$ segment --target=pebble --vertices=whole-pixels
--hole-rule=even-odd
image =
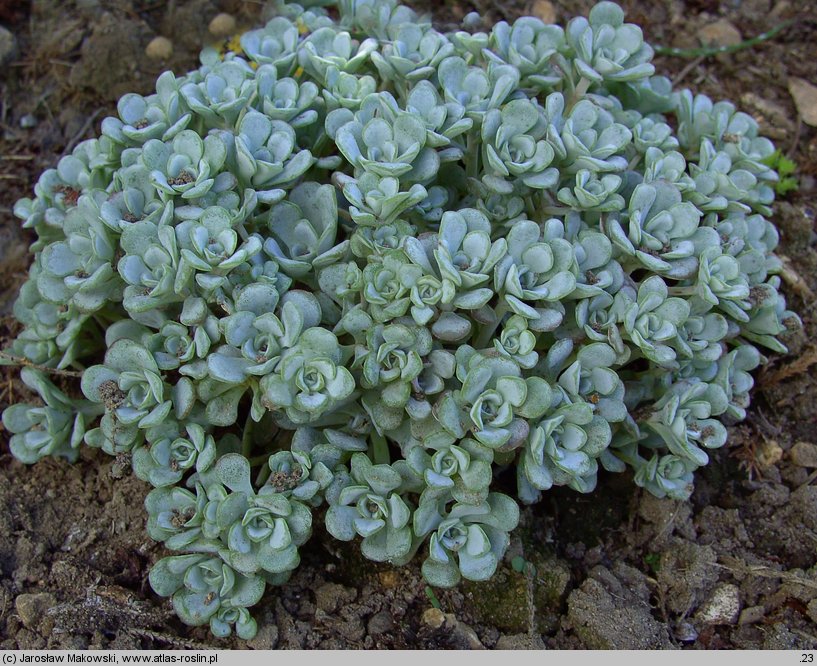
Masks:
[[[4,65],[15,57],[17,53],[17,44],[16,39],[12,33],[4,27],[0,26],[0,65]]]
[[[167,60],[173,55],[173,44],[168,38],[161,36],[157,36],[150,41],[145,49],[145,53],[147,57],[153,60]]]
[[[771,10],[769,17],[772,18],[776,18],[780,17],[784,14],[789,11],[791,7],[791,3],[787,0],[782,0],[779,2],[777,2]]]
[[[725,583],[716,587],[712,594],[699,611],[696,619],[705,624],[714,625],[735,624],[739,616],[740,608],[739,588],[733,584]]]
[[[451,635],[459,649],[478,650],[484,650],[485,648],[473,628],[466,624],[458,621],[454,619],[455,624]],[[454,618],[451,614],[450,618]]]
[[[803,441],[798,441],[792,448],[789,453],[790,460],[794,464],[801,467],[813,468],[817,468],[817,445]]]
[[[556,8],[550,0],[535,0],[531,9],[532,15],[540,19],[546,24],[555,24],[557,21],[557,15]]]
[[[743,41],[741,34],[735,26],[724,18],[704,26],[698,31],[697,35],[704,46],[730,46],[738,44]]]
[[[817,127],[817,86],[801,78],[791,77],[788,84],[789,91],[793,99],[798,112],[805,124],[813,127]]]
[[[15,600],[15,609],[23,625],[27,628],[32,629],[37,626],[43,618],[46,611],[56,605],[56,598],[51,593],[37,593],[35,594],[20,594]]]
[[[447,614],[439,609],[433,607],[428,609],[423,613],[422,622],[433,630],[437,631],[444,628],[452,643],[458,649],[467,649],[472,650],[485,648],[474,630],[468,625],[460,621],[452,614]]]
[[[381,583],[386,589],[390,589],[398,587],[400,584],[400,577],[397,572],[392,570],[381,572],[377,575]]]
[[[20,119],[19,123],[21,128],[26,129],[31,129],[37,126],[38,122],[37,118],[32,114],[24,114]]]
[[[227,13],[220,13],[214,17],[209,24],[208,29],[211,34],[217,37],[226,37],[234,34],[236,27],[236,21],[234,17]]]
[[[692,624],[689,622],[684,621],[684,622],[679,623],[675,629],[674,634],[676,639],[682,642],[689,643],[693,642],[697,639],[699,634]]]
[[[384,610],[377,613],[370,618],[368,622],[368,634],[372,636],[387,634],[394,629],[394,622],[390,612]]]
[[[749,624],[754,624],[761,621],[765,618],[766,612],[765,608],[761,605],[746,607],[740,614],[738,624],[742,625]]]
[[[445,622],[445,614],[439,609],[431,607],[425,611],[422,616],[422,622],[433,629],[439,629]]]

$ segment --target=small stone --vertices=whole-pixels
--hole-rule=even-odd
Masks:
[[[739,588],[735,585],[726,583],[718,586],[697,614],[697,619],[704,624],[715,625],[733,624],[737,621],[740,610]]]
[[[428,609],[423,613],[422,622],[433,629],[438,629],[443,626],[446,620],[445,614],[439,609],[433,607]]]
[[[454,614],[447,614],[436,608],[429,608],[423,613],[422,623],[441,634],[445,634],[449,646],[454,649],[464,649],[473,650],[485,648],[474,630],[468,625],[458,620]]]
[[[236,21],[234,17],[227,13],[220,13],[214,17],[209,24],[208,29],[211,34],[220,38],[234,34],[236,27]]]
[[[703,27],[698,31],[697,35],[702,44],[708,47],[731,46],[739,44],[743,41],[742,35],[735,26],[725,19],[721,19]]]
[[[801,441],[794,444],[789,453],[789,457],[792,463],[800,467],[813,468],[817,468],[817,445],[807,442]]]
[[[167,60],[173,55],[173,44],[168,38],[161,36],[157,36],[150,41],[145,49],[145,53],[147,57],[153,60]]]
[[[17,55],[17,44],[16,39],[12,33],[5,28],[0,26],[0,66],[9,62]]]
[[[681,642],[688,643],[694,642],[698,637],[698,632],[690,622],[685,621],[678,624],[675,629],[674,634],[676,639]]]
[[[46,611],[56,605],[56,598],[51,593],[38,593],[34,594],[20,594],[15,600],[15,609],[22,623],[26,628],[33,629],[40,623]]]
[[[555,24],[557,21],[557,15],[556,8],[550,0],[535,0],[532,6],[531,11],[532,15],[540,19],[546,24]]]
[[[367,626],[369,635],[374,636],[390,633],[394,628],[394,622],[392,616],[388,611],[380,611],[370,618]]]
[[[798,112],[804,123],[813,127],[817,127],[817,87],[811,83],[803,79],[792,77],[789,80],[788,89],[793,99]]]
[[[791,7],[791,3],[787,0],[781,0],[775,4],[770,13],[770,18],[777,18],[788,12]]]
[[[400,579],[399,575],[396,571],[390,570],[379,572],[378,577],[381,583],[384,588],[390,589],[398,587],[400,583]]]
[[[457,620],[453,615],[448,615],[447,619],[454,624],[451,636],[457,649],[480,650],[484,650],[485,648],[473,628],[466,624]]]
[[[766,613],[765,609],[762,605],[746,607],[740,614],[738,624],[742,625],[749,624],[754,624],[764,619]]]
[[[24,114],[20,119],[19,123],[21,128],[26,129],[31,129],[37,126],[38,122],[37,118],[32,114]]]

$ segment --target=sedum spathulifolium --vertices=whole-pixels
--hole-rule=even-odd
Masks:
[[[520,517],[517,502],[534,503],[554,485],[591,493],[600,471],[632,471],[635,483],[660,497],[688,498],[694,473],[726,439],[726,424],[745,418],[754,370],[769,352],[784,352],[779,336],[800,324],[780,294],[778,235],[770,219],[776,173],[764,164],[775,150],[749,115],[686,90],[675,91],[650,63],[653,51],[615,3],[602,2],[564,28],[527,17],[480,32],[441,32],[394,0],[339,0],[334,21],[322,8],[284,5],[265,27],[242,34],[237,51],[204,50],[198,71],[158,78],[155,95],[125,95],[97,138],[81,143],[35,185],[35,198],[19,201],[14,211],[36,235],[33,264],[14,311],[24,328],[7,352],[41,402],[8,407],[3,416],[14,456],[29,464],[48,454],[75,459],[81,442],[114,455],[129,454],[135,474],[153,486],[146,499],[149,534],[175,553],[157,563],[149,578],[185,622],[248,638],[257,630],[248,608],[293,572],[316,519],[337,539],[358,542],[366,559],[401,564],[419,556],[427,582],[441,587],[492,576]],[[48,377],[61,370],[82,371],[80,391],[57,388]]]

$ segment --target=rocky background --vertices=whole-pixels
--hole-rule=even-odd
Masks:
[[[776,203],[775,220],[781,231],[787,298],[806,326],[787,340],[790,354],[773,358],[758,376],[750,418],[730,431],[730,442],[701,474],[690,502],[660,501],[639,490],[627,476],[603,475],[596,493],[586,496],[562,489],[551,492],[540,505],[526,510],[505,562],[492,582],[433,592],[421,580],[418,564],[395,569],[363,561],[353,545],[336,543],[318,527],[290,584],[268,592],[258,609],[259,633],[249,644],[211,638],[207,629],[186,628],[147,584],[147,569],[164,553],[145,533],[142,503],[148,486],[129,474],[127,463],[87,449],[76,466],[47,459],[29,468],[14,461],[0,431],[0,648],[161,648],[190,647],[321,648],[817,648],[817,329],[814,294],[817,289],[817,87],[817,13],[811,0],[627,0],[628,19],[642,26],[650,43],[683,48],[738,44],[793,18],[792,23],[771,40],[732,54],[706,58],[658,57],[657,71],[698,92],[732,100],[759,120],[764,131],[796,163],[799,188]],[[101,119],[114,111],[116,98],[127,91],[147,93],[162,69],[184,72],[194,66],[200,47],[262,23],[264,6],[259,0],[3,0],[0,5],[0,343],[18,331],[9,312],[27,270],[29,237],[10,213],[15,199],[29,194],[39,174],[84,139],[97,133]],[[590,9],[592,1],[449,0],[434,4],[435,19],[445,29],[474,9],[490,23],[528,13],[559,23]],[[25,389],[12,368],[0,373],[0,408],[24,398]]]

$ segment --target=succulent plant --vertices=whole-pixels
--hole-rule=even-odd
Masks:
[[[635,484],[660,497],[684,499],[692,492],[695,471],[727,440],[726,426],[745,417],[762,348],[783,353],[786,332],[800,325],[782,296],[777,232],[769,217],[777,174],[765,163],[775,148],[734,105],[679,90],[653,71],[652,49],[615,3],[603,2],[562,28],[528,16],[483,32],[442,32],[395,0],[338,0],[331,15],[322,1],[303,6],[281,3],[266,26],[242,34],[237,50],[204,49],[198,71],[160,75],[154,95],[124,95],[99,138],[83,142],[38,179],[33,198],[18,201],[14,212],[35,235],[32,267],[13,311],[23,328],[0,360],[25,366],[21,378],[41,399],[11,406],[2,414],[14,457],[31,464],[49,454],[75,460],[82,441],[113,455],[130,453],[136,475],[154,486],[145,499],[149,534],[174,553],[155,564],[149,581],[186,623],[249,639],[258,629],[249,611],[269,585],[283,584],[297,566],[316,517],[323,515],[330,536],[359,543],[364,558],[400,564],[423,552],[422,575],[435,587],[488,579],[502,564],[522,503],[536,502],[554,485],[591,493],[600,474],[633,469]],[[494,474],[508,468],[517,474],[515,498],[498,492]]]
[[[78,448],[86,432],[85,427],[86,420],[96,416],[101,412],[92,403],[72,400],[50,382],[44,373],[30,368],[24,368],[21,373],[24,383],[42,398],[44,405],[14,404],[5,410],[2,417],[4,427],[11,433],[10,448],[13,455],[22,462],[31,464],[46,456],[62,457],[74,462],[78,455]]]
[[[442,587],[453,587],[462,578],[475,581],[485,581],[493,575],[509,543],[509,532],[516,527],[519,515],[519,508],[512,499],[499,493],[492,493],[484,501],[477,503],[455,503],[445,515],[436,514],[427,517],[418,512],[415,516],[414,530],[420,537],[430,532],[429,553],[422,566],[423,574],[431,584]]]
[[[389,465],[381,464],[373,465],[367,456],[357,452],[351,458],[351,472],[347,484],[339,492],[327,511],[326,526],[331,535],[343,541],[352,540],[357,535],[362,536],[361,550],[367,558],[377,561],[387,561],[398,563],[409,555],[412,545],[411,508],[399,494],[404,481],[400,473]]]

